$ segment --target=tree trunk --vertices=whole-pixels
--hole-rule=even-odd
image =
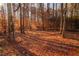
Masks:
[[[12,4],[10,3],[8,3],[7,6],[8,18],[8,35],[9,39],[15,40],[14,39],[14,33],[13,35],[14,31],[14,26],[12,16]]]
[[[54,2],[53,4],[53,18],[54,16]]]
[[[60,26],[60,34],[62,34],[62,30],[63,24],[63,3],[61,3],[61,15]]]
[[[65,25],[66,27],[66,22],[67,10],[67,2],[65,5],[64,16],[64,18],[63,21],[64,19],[63,23],[63,27],[62,36],[64,37],[65,32],[66,28]]]
[[[25,3],[23,3],[23,12],[22,10],[23,14],[23,33],[25,33],[25,28],[24,24],[25,16]]]
[[[50,16],[50,3],[47,3],[47,19],[49,27],[49,31],[51,28],[50,20],[48,19]]]
[[[22,29],[23,25],[22,22],[23,24],[22,19],[23,21],[22,15],[23,17],[22,12],[22,7],[21,3],[19,3],[20,9],[20,32],[23,33],[23,27]]]
[[[43,30],[45,30],[44,25],[44,4],[42,3],[40,3],[40,8],[41,14],[42,22],[42,26]]]

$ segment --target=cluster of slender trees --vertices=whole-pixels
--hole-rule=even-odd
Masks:
[[[78,13],[79,9],[79,6],[78,8],[79,4],[77,3],[70,3],[72,4],[64,3],[58,3],[60,4],[56,3],[46,3],[48,4],[42,3],[16,3],[10,4],[12,3],[7,3],[7,11],[8,15],[7,13],[8,17],[8,35],[11,35],[12,34],[14,38],[15,31],[14,28],[14,20],[16,20],[12,17],[17,17],[16,12],[18,13],[20,20],[20,31],[21,33],[25,33],[25,25],[24,21],[26,17],[29,19],[29,29],[31,30],[32,29],[31,24],[32,26],[32,22],[33,20],[37,22],[39,25],[39,27],[41,23],[42,25],[41,29],[44,31],[47,30],[51,31],[49,30],[52,30],[53,31],[58,29],[59,33],[63,35],[61,36],[64,36],[68,22],[67,21],[73,22],[72,21],[72,19],[76,20],[79,19],[79,11]],[[75,26],[75,24],[74,26],[75,21],[74,22],[74,23],[69,24],[72,26],[70,27]],[[79,29],[78,25],[77,28]],[[45,27],[48,26],[47,28]],[[54,29],[55,28],[57,29]]]

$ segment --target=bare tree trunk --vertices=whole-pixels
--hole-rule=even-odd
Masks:
[[[54,16],[54,2],[53,4],[53,18]]]
[[[61,15],[60,26],[60,34],[62,34],[62,30],[63,24],[63,3],[61,3]]]
[[[54,6],[55,6],[53,2],[52,6],[53,5],[52,9],[53,7],[53,10],[52,21],[54,20],[54,14],[55,10],[54,12]],[[54,29],[54,22],[52,22],[52,29]]]
[[[36,14],[35,18],[36,18],[36,23],[38,19],[37,18],[38,17],[37,12],[37,3],[35,6],[36,10]]]
[[[58,18],[57,11],[58,13],[57,6],[57,2],[56,4],[56,13],[55,18],[56,16],[55,20],[56,18],[55,23],[55,30],[57,30],[58,29],[56,25],[57,23],[57,16]]]
[[[24,20],[25,12],[24,8],[25,4],[23,4],[19,3],[20,7],[20,29],[21,33],[25,34],[23,33],[25,33],[24,30]]]
[[[23,12],[22,10],[23,14],[23,33],[25,33],[25,25],[24,27],[25,23],[24,25],[25,15],[25,4],[23,2]]]
[[[26,18],[28,22],[28,24],[25,25],[28,25],[27,27],[29,30],[29,20],[30,20],[29,15],[29,11],[30,7],[29,9],[29,3],[25,4],[26,6],[26,17],[28,18]]]
[[[50,19],[49,21],[48,17],[50,17],[50,3],[47,3],[47,22],[48,20],[49,29],[51,29],[51,28]]]
[[[56,21],[58,16],[57,13],[57,2],[56,4]]]
[[[23,21],[22,16],[23,16],[22,13],[22,7],[21,3],[19,3],[20,9],[20,32],[23,33],[23,27],[22,29],[23,25],[22,22],[23,24],[22,19]]]
[[[73,18],[73,4],[71,2],[71,19],[70,20],[74,19]],[[73,27],[73,23],[71,23],[71,30]]]
[[[8,35],[9,39],[15,40],[14,39],[14,33],[13,35],[14,31],[14,26],[12,16],[12,4],[10,3],[8,3],[7,6],[8,18]]]
[[[38,25],[42,25],[40,23],[40,18],[39,20],[40,16],[40,3],[37,3],[37,8],[38,6],[37,11],[37,19]]]
[[[11,11],[13,11],[13,18],[14,16],[13,21],[13,34],[15,38],[15,24],[14,26],[15,22],[14,24],[15,17],[15,13],[14,10]],[[14,7],[12,3],[12,8],[14,9],[15,5]]]
[[[43,30],[45,30],[44,25],[44,4],[42,3],[40,3],[40,9],[41,13],[42,23]]]
[[[67,2],[65,5],[64,16],[64,18],[63,21],[64,19],[63,23],[63,27],[62,36],[64,37],[65,32],[66,28],[65,25],[66,27],[66,22],[67,10]]]
[[[32,26],[32,18],[31,7],[31,3],[29,3],[29,29],[31,30],[32,29],[31,24]]]

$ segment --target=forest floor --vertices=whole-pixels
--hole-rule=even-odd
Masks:
[[[14,41],[10,42],[7,42],[7,40],[4,40],[4,44],[0,44],[1,45],[0,48],[0,55],[31,55],[46,56],[79,56],[79,41],[77,40],[65,38],[61,38],[63,37],[59,34],[57,33],[59,32],[54,32],[40,31],[26,31],[25,34],[21,34],[17,32],[15,33],[16,41],[12,42]],[[4,38],[1,39],[0,37],[0,41],[1,40]]]

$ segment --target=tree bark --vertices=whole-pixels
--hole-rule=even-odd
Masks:
[[[12,16],[12,4],[11,3],[7,3],[7,7],[8,17],[8,38],[12,40],[14,40],[14,26]]]
[[[64,19],[63,23],[63,27],[62,36],[64,37],[65,32],[66,28],[65,25],[66,27],[66,22],[67,10],[67,2],[65,5],[64,16],[64,18],[63,21]]]
[[[61,15],[60,26],[60,34],[62,34],[62,30],[63,24],[63,3],[61,3]]]

